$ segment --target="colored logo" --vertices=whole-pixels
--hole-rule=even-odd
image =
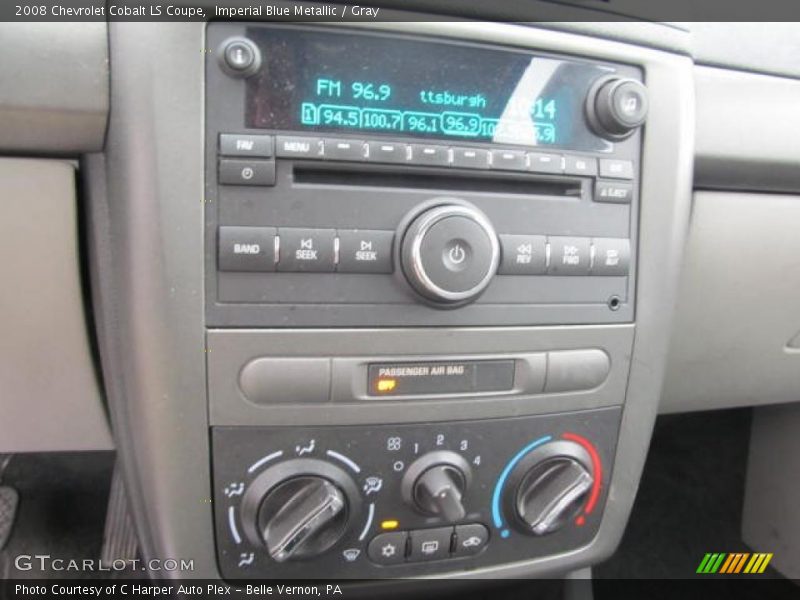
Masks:
[[[695,573],[702,574],[757,574],[764,573],[767,566],[773,557],[773,553],[706,553]]]

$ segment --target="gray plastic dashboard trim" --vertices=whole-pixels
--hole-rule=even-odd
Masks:
[[[694,71],[697,100],[695,183],[697,188],[766,191],[800,191],[800,155],[797,141],[800,134],[800,81],[791,79],[706,67],[695,67]]]
[[[173,572],[172,576],[217,577],[211,512],[203,309],[203,133],[204,26],[196,23],[113,23],[109,24],[114,72],[107,161],[106,219],[99,218],[93,235],[101,241],[96,248],[109,254],[96,261],[95,281],[105,309],[101,330],[104,368],[107,376],[114,429],[122,449],[124,472],[145,557],[193,557],[195,570],[190,573]],[[653,101],[644,139],[637,320],[620,440],[607,509],[597,537],[591,544],[574,552],[451,576],[486,578],[554,575],[602,560],[613,552],[621,537],[639,481],[658,404],[679,267],[690,204],[694,127],[693,71],[688,58],[608,41],[515,25],[495,23],[416,23],[357,25],[416,34],[470,39],[643,65]],[[439,328],[419,331],[418,347],[458,330]],[[538,328],[509,328],[519,335],[537,339]]]
[[[0,78],[3,84],[0,88],[0,149],[28,153],[71,154],[102,150],[109,109],[109,64],[107,26],[105,22],[8,22],[0,24]]]

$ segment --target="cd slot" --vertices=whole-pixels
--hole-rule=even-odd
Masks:
[[[312,164],[294,163],[294,181],[296,185],[391,188],[462,192],[488,192],[502,194],[532,195],[558,197],[581,198],[583,184],[581,179],[562,177],[552,178],[522,173],[510,173],[463,171],[406,167],[401,170],[368,165],[355,165],[344,163]]]

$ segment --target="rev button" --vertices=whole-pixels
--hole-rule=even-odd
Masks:
[[[333,272],[335,267],[335,254],[334,250],[335,238],[335,230],[325,229],[280,228],[278,232],[280,243],[278,270],[292,272]]]

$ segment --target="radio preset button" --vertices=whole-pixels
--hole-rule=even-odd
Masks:
[[[284,272],[333,272],[335,267],[335,231],[331,229],[317,229],[279,228],[278,233],[280,244],[278,270]]]
[[[593,242],[594,254],[592,267],[591,271],[592,275],[615,276],[623,276],[628,274],[630,259],[630,242],[628,239],[606,238],[595,238]]]
[[[498,274],[505,275],[540,275],[546,273],[546,237],[542,235],[517,235],[503,234],[499,236],[502,252],[502,257]]]
[[[324,159],[329,160],[360,161],[364,160],[364,141],[362,140],[323,138],[324,148]]]
[[[408,148],[407,144],[382,141],[366,141],[366,160],[370,162],[383,163],[404,163],[408,161]]]
[[[560,174],[564,172],[563,157],[557,154],[530,152],[528,154],[529,166],[529,170],[533,172],[544,173]]]
[[[588,275],[590,270],[590,242],[589,238],[569,237],[549,237],[550,251],[550,261],[548,273],[554,275]]]
[[[460,168],[465,168],[486,169],[490,168],[490,155],[488,150],[472,148],[462,148],[456,147],[452,149],[453,153],[453,161],[452,166]]]
[[[275,243],[276,229],[271,227],[222,226],[219,230],[218,251],[218,261],[219,269],[223,271],[275,271]]]
[[[595,184],[594,195],[594,201],[598,202],[613,203],[630,203],[632,199],[633,187],[631,183],[598,180]]]
[[[525,152],[520,150],[500,149],[491,151],[492,168],[500,170],[526,170],[526,159]]]
[[[220,184],[234,185],[263,186],[274,185],[276,177],[275,170],[275,161],[269,160],[221,159],[219,162],[219,168],[218,179]]]
[[[273,137],[266,135],[232,134],[223,134],[219,135],[219,150],[220,154],[228,156],[261,157],[267,158],[273,156]]]
[[[339,242],[339,259],[337,271],[348,273],[392,273],[392,248],[394,232],[390,231],[366,230],[338,230]]]
[[[324,139],[317,137],[291,136],[277,136],[276,143],[276,156],[282,158],[302,158],[319,159],[324,157],[325,149]]]
[[[565,157],[565,173],[570,175],[591,176],[596,176],[598,173],[598,163],[596,158],[585,157],[581,156],[568,156]]]
[[[609,159],[600,159],[599,164],[599,175],[605,178],[624,179],[628,180],[633,179],[634,175],[632,161],[627,160]]]
[[[411,144],[411,163],[416,164],[432,166],[450,166],[449,148],[445,146],[420,144]]]

